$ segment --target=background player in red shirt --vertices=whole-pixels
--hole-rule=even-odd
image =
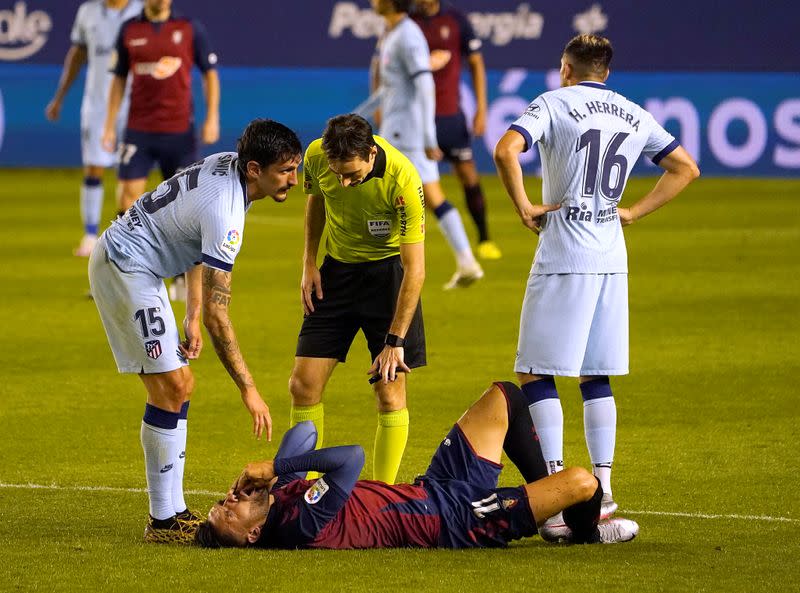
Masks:
[[[194,128],[191,81],[191,66],[196,65],[202,72],[206,109],[206,117],[200,134],[203,144],[212,144],[219,139],[219,81],[215,67],[218,58],[211,50],[204,27],[200,23],[172,11],[172,0],[145,0],[144,9],[140,15],[123,23],[117,39],[116,54],[102,145],[113,152],[117,141],[114,125],[128,78],[132,74],[129,115],[124,137],[119,145],[118,192],[119,215],[123,214],[144,191],[148,174],[157,162],[165,180],[198,159]],[[181,275],[174,280],[168,292],[172,300],[186,300],[186,278]]]
[[[446,159],[450,161],[464,191],[468,208],[478,230],[479,237],[478,256],[483,259],[500,259],[501,251],[489,236],[485,202],[471,147],[472,137],[459,101],[459,87],[462,65],[465,59],[470,70],[473,89],[476,101],[476,109],[472,124],[472,135],[481,136],[485,133],[487,105],[486,74],[481,51],[481,41],[475,34],[471,25],[465,16],[448,3],[443,4],[438,0],[416,0],[412,17],[423,31],[431,52],[431,63],[436,91],[436,123],[438,143]]]
[[[117,58],[113,71],[103,142],[108,150],[114,150],[117,138],[113,123],[130,73],[132,80],[129,115],[124,137],[119,146],[120,157],[119,174],[121,190],[120,205],[123,212],[144,192],[147,174],[157,162],[165,179],[198,159],[194,131],[191,80],[191,66],[196,65],[202,72],[206,109],[206,117],[202,127],[201,139],[204,144],[212,144],[219,139],[219,82],[215,66],[217,58],[210,48],[204,28],[200,23],[172,11],[172,0],[146,0],[142,14],[123,24],[116,43]]]
[[[313,451],[317,436],[312,422],[302,422],[286,433],[275,459],[249,464],[222,500],[212,507],[207,520],[197,528],[196,541],[205,547],[328,548],[440,547],[444,548],[505,547],[509,541],[537,534],[537,524],[543,538],[578,543],[614,543],[632,540],[639,532],[636,522],[617,518],[598,523],[602,490],[598,480],[583,468],[572,468],[549,476],[527,408],[527,401],[516,384],[505,382],[493,384],[459,420],[439,446],[425,474],[417,478],[413,484],[389,485],[379,481],[357,480],[365,459],[361,446],[337,447]],[[514,488],[497,488],[503,451],[520,470],[527,484]],[[548,532],[542,527],[546,519],[562,511],[566,526],[558,532]],[[303,479],[307,470],[324,472],[323,478],[313,481]]]

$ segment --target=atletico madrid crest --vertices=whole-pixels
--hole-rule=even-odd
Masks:
[[[160,340],[153,340],[145,343],[145,349],[148,357],[155,359],[159,358],[162,353],[162,349],[161,347]]]

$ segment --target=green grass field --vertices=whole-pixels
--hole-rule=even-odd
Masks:
[[[800,263],[800,180],[701,179],[669,206],[626,230],[630,259],[631,375],[613,381],[620,416],[613,488],[621,513],[641,522],[641,536],[629,545],[556,547],[535,538],[513,544],[508,550],[311,552],[220,551],[146,545],[140,541],[147,510],[139,429],[145,397],[138,378],[118,375],[93,303],[87,298],[86,262],[70,255],[80,236],[77,196],[79,170],[2,171],[6,287],[1,300],[3,379],[0,386],[0,591],[206,591],[267,589],[277,591],[517,591],[712,592],[798,591],[799,465],[800,419],[797,378],[800,373]],[[186,486],[191,507],[206,510],[249,460],[271,456],[288,421],[289,400],[286,386],[301,318],[299,292],[304,196],[295,189],[285,204],[258,202],[249,214],[245,246],[235,268],[232,315],[246,358],[271,409],[277,434],[272,443],[254,441],[248,414],[207,340],[203,357],[193,365],[198,380],[190,415]],[[440,289],[454,269],[451,257],[432,219],[427,248],[428,275],[423,295],[430,365],[409,376],[410,439],[399,477],[406,481],[423,471],[437,443],[455,419],[493,379],[511,379],[519,310],[536,241],[519,223],[496,178],[485,178],[493,234],[504,252],[502,261],[485,263],[486,279],[468,290],[446,293]],[[337,368],[326,395],[326,444],[361,443],[367,448],[367,478],[376,419],[373,397],[364,375],[370,363],[363,339],[358,338],[346,365]],[[558,381],[566,420],[566,464],[589,464],[583,439],[581,398],[574,380]],[[632,179],[627,189],[628,202],[648,189],[653,179]],[[451,177],[444,180],[453,202],[464,203]],[[501,483],[513,486],[521,477],[508,466]],[[105,219],[114,212],[109,199]]]

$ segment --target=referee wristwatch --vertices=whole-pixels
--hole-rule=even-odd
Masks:
[[[391,347],[403,347],[406,341],[405,339],[395,334],[387,333],[384,343]]]

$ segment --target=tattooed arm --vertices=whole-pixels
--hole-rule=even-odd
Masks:
[[[227,310],[231,300],[231,273],[203,265],[202,270],[202,284],[203,318],[205,326],[220,360],[240,390],[244,404],[253,417],[253,431],[259,439],[264,431],[271,441],[272,423],[268,407],[261,397],[240,351],[239,345]]]

